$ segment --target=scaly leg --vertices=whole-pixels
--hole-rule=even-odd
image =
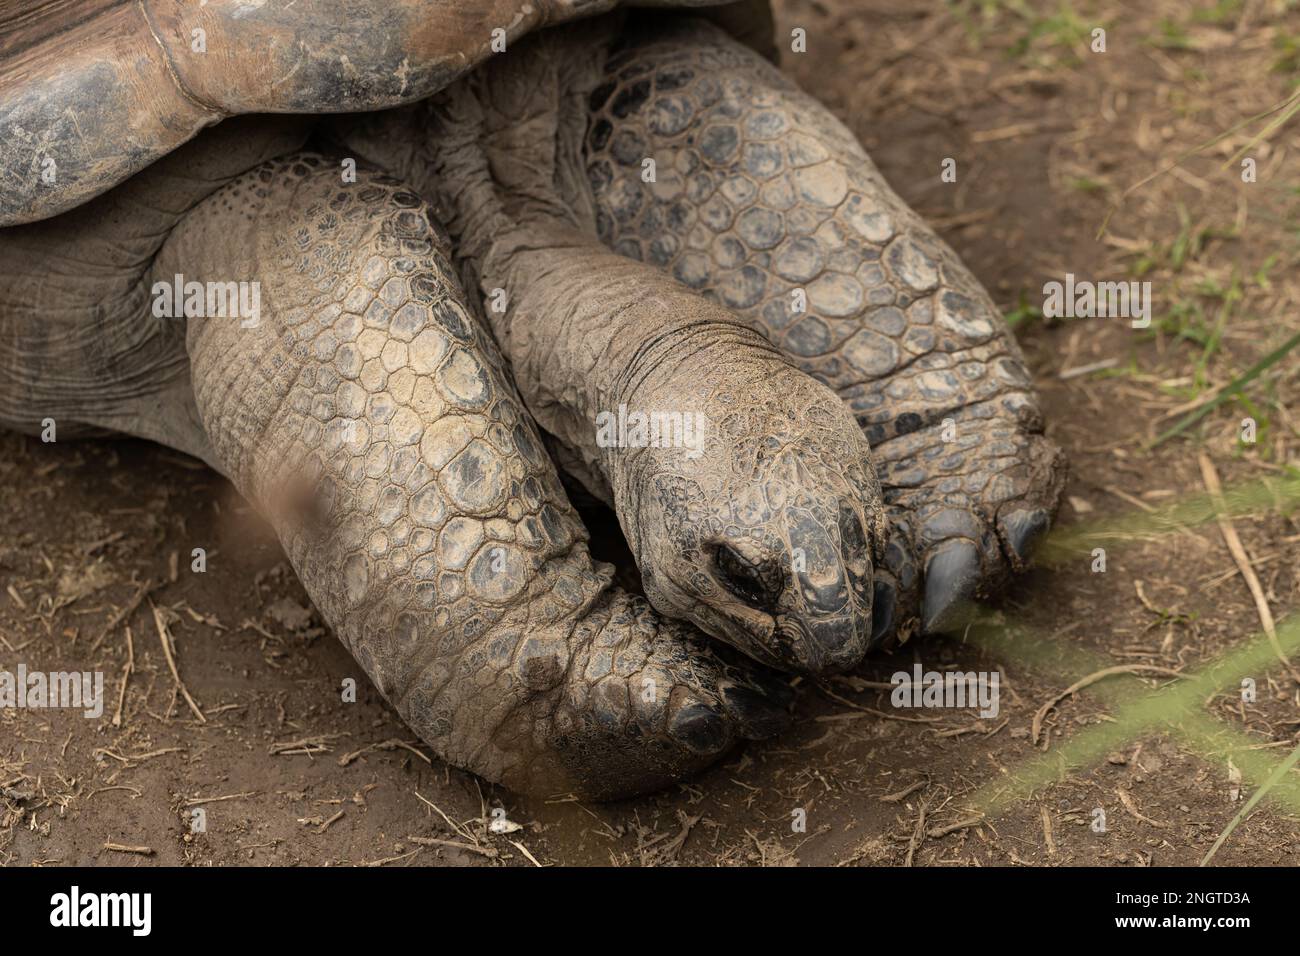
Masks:
[[[97,201],[94,208],[0,234],[10,288],[34,301],[44,295],[75,343],[97,328],[110,339],[71,366],[48,368],[49,383],[72,380],[76,390],[49,394],[71,421],[128,431],[204,455],[268,515],[312,600],[375,684],[435,752],[452,763],[522,791],[620,796],[662,786],[710,763],[739,738],[769,735],[785,723],[789,689],[751,667],[726,665],[693,628],[660,620],[644,602],[610,586],[611,569],[590,561],[583,529],[505,372],[495,346],[466,309],[447,260],[446,240],[420,197],[363,167],[356,183],[343,184],[337,161],[300,153],[265,161],[292,142],[273,135],[247,150],[264,120],[226,123]],[[204,283],[259,283],[260,316],[157,318],[150,314],[151,286],[177,276]],[[96,407],[92,374],[107,376],[133,372]],[[0,304],[0,320],[17,334],[29,327],[9,299]],[[145,390],[152,355],[164,387]]]
[[[908,636],[919,625],[927,633],[950,626],[967,598],[986,596],[1029,559],[1031,544],[1050,524],[1064,479],[1062,454],[1042,433],[1043,421],[1018,347],[986,293],[954,254],[890,189],[849,130],[762,58],[704,21],[678,18],[653,28],[643,19],[630,22],[588,98],[590,114],[584,154],[601,239],[625,256],[651,263],[731,309],[805,371],[831,387],[851,409],[868,438],[889,509],[892,537],[875,582],[873,637]],[[654,182],[642,177],[646,158],[656,161]]]
[[[771,666],[813,674],[853,667],[867,650],[871,629],[872,562],[883,547],[883,510],[866,439],[834,392],[798,369],[726,308],[686,287],[657,268],[619,256],[600,243],[582,177],[581,148],[586,104],[573,90],[592,65],[589,38],[617,22],[607,20],[530,37],[428,105],[346,122],[338,132],[347,147],[391,168],[450,213],[448,221],[468,286],[482,293],[487,318],[531,413],[566,452],[560,460],[614,507],[637,562],[648,598],[659,612],[686,620]],[[708,423],[701,441],[691,447],[616,441],[599,423],[624,417],[630,415],[678,416]]]

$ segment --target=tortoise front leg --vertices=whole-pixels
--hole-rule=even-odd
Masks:
[[[421,199],[394,180],[360,170],[356,184],[341,183],[336,162],[301,153],[258,166],[202,202],[172,231],[154,266],[155,277],[260,283],[261,314],[255,327],[237,319],[189,318],[187,342],[198,411],[220,467],[268,514],[309,595],[383,695],[441,758],[517,790],[621,796],[664,785],[710,763],[736,739],[771,734],[784,722],[784,688],[747,669],[727,667],[687,626],[660,620],[644,602],[610,586],[611,569],[592,564],[582,528],[488,335],[478,325],[448,264],[446,238]]]
[[[591,65],[589,37],[614,25],[599,20],[590,29],[556,31],[525,42],[426,106],[346,122],[337,132],[348,148],[397,171],[445,209],[467,285],[484,293],[485,313],[526,404],[590,489],[613,505],[641,574],[647,598],[659,612],[691,622],[764,664],[812,675],[846,669],[860,662],[871,632],[872,558],[883,545],[884,514],[866,439],[836,394],[798,369],[731,312],[649,265],[630,261],[603,246],[585,220],[580,151],[586,105],[573,86]],[[623,417],[701,423],[687,442],[684,430],[620,434]]]
[[[763,59],[703,20],[682,19],[653,29],[643,19],[630,22],[592,91],[584,157],[601,238],[617,252],[655,265],[720,302],[777,346],[798,367],[831,387],[852,410],[869,441],[891,518],[890,545],[876,571],[873,638],[951,628],[967,598],[986,596],[1027,562],[1032,541],[1047,530],[1064,480],[1060,451],[1046,438],[1036,396],[1016,342],[986,293],[953,252],[892,191],[848,129]],[[654,182],[642,176],[646,158],[656,161]]]

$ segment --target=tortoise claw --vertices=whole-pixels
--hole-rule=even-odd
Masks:
[[[878,571],[878,577],[873,586],[873,616],[871,640],[871,647],[878,646],[881,641],[894,630],[895,614],[897,604],[897,589],[891,580],[884,579],[884,573]]]
[[[717,754],[724,750],[730,742],[727,724],[722,715],[715,709],[702,703],[692,702],[684,706],[672,717],[669,734],[679,743],[694,753],[702,755]]]
[[[981,567],[979,551],[974,543],[963,538],[944,543],[930,558],[926,565],[922,623],[922,630],[929,635],[952,629],[961,620],[979,582]]]
[[[739,684],[727,684],[720,687],[720,694],[729,716],[735,721],[737,728],[743,737],[754,740],[765,739],[778,733],[789,724],[788,700],[792,695],[784,684],[785,695],[772,694]]]
[[[1016,510],[1000,518],[999,527],[1009,558],[1017,571],[1022,570],[1028,563],[1035,547],[1050,527],[1050,518],[1047,512],[1041,509],[1032,510]]]

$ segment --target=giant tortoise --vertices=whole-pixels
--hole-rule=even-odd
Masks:
[[[207,461],[264,512],[321,615],[408,724],[445,760],[518,790],[618,797],[664,785],[709,764],[738,739],[770,736],[788,720],[790,689],[775,670],[815,675],[853,667],[870,648],[947,628],[969,600],[991,594],[1022,566],[1053,515],[1063,476],[1019,352],[989,297],[954,254],[888,187],[849,130],[772,65],[778,46],[766,4],[668,0],[619,11],[615,0],[325,1],[3,0],[0,24],[0,424],[26,433],[123,434],[154,440]],[[610,565],[594,561],[568,488],[612,507],[640,572],[644,598],[615,585]]]

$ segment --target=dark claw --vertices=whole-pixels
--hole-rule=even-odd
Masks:
[[[745,673],[745,679],[752,687],[782,710],[788,710],[795,700],[796,695],[794,690],[787,681],[772,673],[755,667]]]
[[[873,623],[871,639],[871,646],[875,646],[893,629],[897,599],[897,590],[891,582],[879,579],[874,582],[873,593]]]
[[[1011,555],[1013,565],[1017,571],[1022,570],[1027,565],[1037,541],[1046,533],[1050,524],[1049,515],[1044,511],[1040,509],[1032,511],[1018,510],[1001,517],[1001,528],[1003,539]]]
[[[685,705],[672,719],[670,730],[673,737],[690,750],[698,754],[705,755],[720,753],[729,744],[726,722],[720,714],[708,706],[697,702]]]
[[[945,543],[930,557],[925,570],[925,594],[923,606],[923,632],[935,633],[954,628],[961,619],[978,584],[980,573],[980,557],[975,544],[965,539],[956,539]]]
[[[729,684],[720,688],[721,695],[726,706],[735,720],[740,733],[748,739],[763,739],[775,735],[788,725],[790,719],[785,707],[775,700],[754,689],[739,685]]]

